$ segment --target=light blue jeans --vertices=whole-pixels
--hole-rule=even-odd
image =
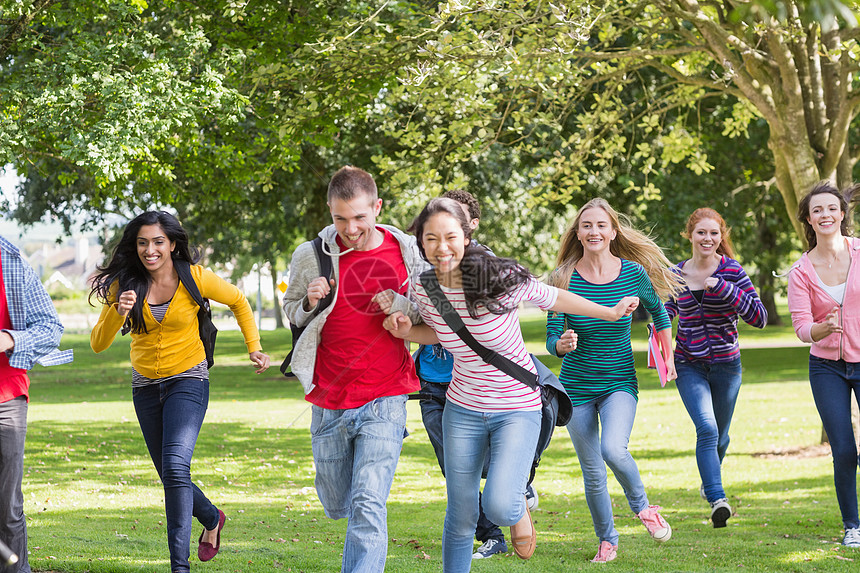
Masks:
[[[591,514],[595,532],[600,541],[607,541],[617,546],[619,535],[614,525],[611,497],[608,492],[606,465],[610,467],[623,489],[631,510],[636,514],[650,506],[635,462],[627,449],[634,420],[637,404],[637,399],[626,391],[617,391],[610,394],[574,407],[571,419],[567,427],[578,457],[583,475],[586,500]]]
[[[443,571],[447,573],[469,572],[472,563],[473,539],[479,514],[479,489],[486,452],[490,451],[490,461],[481,502],[487,518],[499,526],[509,526],[517,523],[526,511],[524,494],[540,431],[541,411],[478,412],[466,409],[448,401],[443,414],[444,463],[446,468],[447,506],[443,535]]]
[[[676,384],[680,396],[695,426],[697,435],[696,454],[698,468],[707,499],[712,502],[726,497],[721,480],[721,465],[730,442],[729,430],[734,410],[741,385],[741,362],[739,357],[728,363],[676,362],[676,368],[678,376]]]
[[[355,409],[331,410],[313,405],[311,428],[313,458],[316,466],[315,486],[326,515],[333,519],[348,518],[342,563],[342,573],[377,573],[384,570],[388,543],[386,504],[405,435],[406,409],[406,395],[379,398]]]

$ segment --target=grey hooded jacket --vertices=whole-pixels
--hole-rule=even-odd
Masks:
[[[322,328],[328,316],[332,312],[339,294],[337,287],[340,283],[339,266],[340,249],[335,239],[337,234],[334,225],[329,225],[320,232],[324,251],[331,254],[334,280],[336,285],[333,302],[323,311],[314,318],[313,310],[305,311],[308,284],[321,275],[313,246],[310,241],[302,244],[296,249],[292,256],[287,290],[284,296],[283,308],[288,320],[293,324],[299,326],[307,326],[294,347],[291,365],[291,369],[301,383],[307,395],[314,389],[313,376],[317,350],[320,340]],[[410,279],[430,267],[420,255],[415,237],[407,234],[392,226],[376,224],[390,233],[399,241],[403,259]],[[415,323],[421,322],[417,309],[407,298],[397,296],[391,311],[402,311]]]

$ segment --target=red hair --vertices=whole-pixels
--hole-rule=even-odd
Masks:
[[[735,257],[733,245],[732,246],[730,235],[731,230],[722,217],[716,210],[709,208],[698,208],[689,217],[686,224],[685,230],[682,234],[686,239],[690,240],[693,232],[697,224],[704,219],[711,219],[718,223],[721,234],[721,243],[717,246],[716,252],[734,259]]]

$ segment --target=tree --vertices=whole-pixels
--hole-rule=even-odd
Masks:
[[[733,112],[723,123],[724,134],[743,139],[759,117],[766,123],[776,185],[799,237],[804,236],[794,216],[799,198],[819,179],[834,179],[840,186],[850,182],[860,148],[852,139],[860,97],[855,82],[858,52],[855,8],[824,0],[734,3],[688,0],[627,1],[618,3],[586,2],[560,5],[512,0],[500,3],[442,4],[433,28],[424,37],[424,58],[409,69],[404,84],[391,90],[392,98],[413,106],[414,114],[392,116],[392,128],[410,150],[401,158],[380,158],[380,166],[410,180],[401,163],[410,161],[425,173],[433,160],[455,161],[494,142],[514,146],[541,159],[530,172],[536,198],[566,202],[577,190],[601,181],[601,170],[632,161],[646,176],[672,164],[684,164],[700,176],[713,170],[701,137],[678,112],[694,113],[706,99],[734,100]],[[651,181],[630,189],[645,197],[660,194]],[[643,96],[633,103],[623,95],[631,88]],[[429,140],[435,159],[416,146]]]

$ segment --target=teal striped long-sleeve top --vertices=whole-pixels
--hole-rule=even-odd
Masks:
[[[546,347],[551,354],[556,355],[556,343],[566,329],[573,329],[578,335],[578,342],[575,350],[564,355],[559,379],[567,391],[574,406],[579,405],[617,391],[626,391],[638,398],[638,387],[630,338],[632,317],[626,317],[614,322],[563,313],[549,313],[547,323]],[[656,294],[649,278],[643,267],[637,263],[622,259],[621,271],[616,279],[606,284],[593,284],[584,279],[578,272],[574,271],[571,277],[568,290],[594,302],[609,307],[615,306],[624,296],[639,296],[641,305],[652,315],[657,331],[672,328],[666,309]]]

